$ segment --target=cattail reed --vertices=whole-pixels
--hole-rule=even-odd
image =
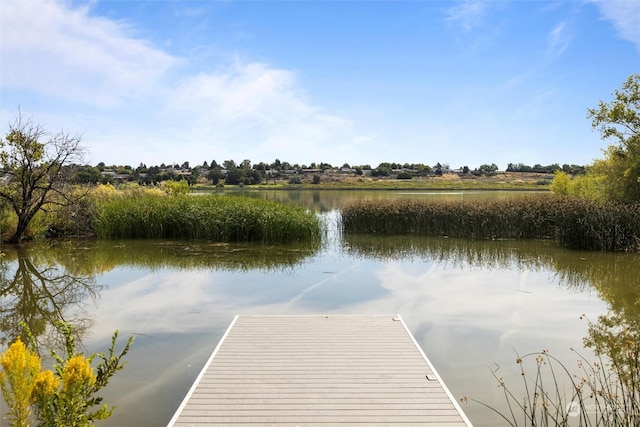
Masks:
[[[341,222],[344,233],[392,235],[396,234],[435,235],[481,239],[553,238],[561,245],[577,249],[616,251],[635,251],[640,249],[640,204],[601,203],[577,198],[549,196],[538,196],[498,200],[474,201],[415,201],[405,200],[383,201],[363,201],[349,205],[342,210]]]
[[[95,233],[98,238],[125,239],[198,239],[224,242],[255,241],[274,243],[282,243],[312,240],[319,240],[321,236],[321,224],[317,216],[301,207],[254,199],[213,195],[196,197],[186,196],[166,196],[150,194],[109,198],[98,204],[94,224]]]

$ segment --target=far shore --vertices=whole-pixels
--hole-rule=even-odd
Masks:
[[[451,173],[440,176],[416,177],[409,179],[399,179],[388,177],[381,177],[359,176],[353,174],[322,176],[319,183],[314,184],[312,176],[300,176],[302,183],[292,184],[286,179],[267,180],[261,184],[244,186],[240,185],[225,185],[221,187],[210,184],[198,184],[191,188],[196,191],[201,190],[211,191],[220,189],[273,190],[295,190],[299,189],[310,190],[453,190],[522,191],[548,191],[554,174],[535,173],[499,172],[489,176],[460,175]]]

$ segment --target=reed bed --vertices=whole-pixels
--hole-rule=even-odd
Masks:
[[[412,234],[417,235],[435,235],[479,239],[553,238],[561,245],[577,249],[617,251],[636,251],[640,249],[640,204],[601,203],[575,198],[544,195],[500,200],[472,201],[418,201],[412,200],[396,201],[362,201],[346,206],[341,212],[341,226],[344,233],[392,235]]]
[[[321,226],[319,218],[313,213],[299,207],[254,199],[213,195],[196,197],[186,196],[166,196],[150,194],[142,194],[128,197],[116,197],[108,198],[98,204],[93,224],[96,236],[105,239],[183,239],[206,240],[221,242],[246,242],[285,243],[302,241],[317,240],[321,239]]]

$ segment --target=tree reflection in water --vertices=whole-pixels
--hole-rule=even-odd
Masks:
[[[609,363],[608,369],[615,374],[607,384],[603,384],[603,400],[608,403],[608,408],[615,407],[619,409],[622,425],[640,425],[640,300],[638,296],[640,289],[635,287],[636,296],[631,304],[622,304],[627,310],[619,310],[620,305],[613,305],[608,314],[599,316],[597,322],[590,324],[588,334],[584,340],[585,346],[593,348],[598,355],[604,356]]]
[[[256,270],[287,270],[319,252],[320,243],[266,246],[258,244],[226,244],[208,242],[148,241],[96,241],[78,242],[69,241],[50,245],[38,245],[6,247],[4,255],[0,260],[0,346],[6,346],[20,336],[27,342],[21,323],[26,324],[36,339],[40,351],[47,348],[59,348],[62,338],[53,326],[61,320],[73,326],[78,343],[95,322],[87,310],[88,305],[95,303],[102,289],[97,283],[96,276],[119,266],[126,265],[157,269],[168,267],[183,270],[196,270],[200,269],[241,271]]]
[[[21,325],[25,324],[30,330],[40,351],[46,348],[58,348],[63,339],[52,326],[61,320],[73,326],[78,343],[92,326],[93,320],[86,310],[86,305],[95,302],[100,290],[93,275],[75,272],[57,262],[60,252],[51,248],[35,247],[29,248],[21,246],[13,248],[5,248],[4,255],[0,264],[0,345],[5,346],[12,342],[20,335],[26,343],[28,339]]]

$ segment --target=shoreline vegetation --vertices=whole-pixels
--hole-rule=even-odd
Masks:
[[[378,235],[416,235],[456,237],[476,239],[554,239],[559,245],[574,249],[588,250],[636,252],[640,250],[640,204],[630,204],[611,202],[598,202],[566,196],[541,195],[536,197],[513,198],[505,200],[467,201],[362,201],[351,204],[342,209],[341,226],[343,233]]]
[[[231,195],[210,194],[205,196],[191,197],[186,182],[169,182],[160,187],[150,188],[135,185],[117,189],[110,185],[100,185],[91,189],[81,188],[76,191],[83,193],[76,203],[58,206],[53,210],[39,212],[30,225],[30,240],[76,238],[105,239],[163,239],[198,240],[218,242],[259,242],[267,244],[282,244],[298,242],[308,242],[316,244],[321,241],[324,229],[320,219],[316,214],[300,206]],[[7,208],[0,214],[0,225],[3,239],[11,235],[16,226],[17,219]]]
[[[281,204],[276,202],[238,197],[222,197],[218,195],[210,195],[202,197],[176,196],[166,196],[154,194],[142,194],[108,198],[97,203],[95,216],[93,220],[93,229],[98,239],[168,239],[209,240],[219,242],[244,242],[287,243],[303,241],[320,241],[322,228],[320,220],[314,213],[297,206]]]
[[[35,239],[48,238],[87,237],[101,239],[178,239],[220,242],[255,242],[268,243],[321,242],[324,229],[321,219],[313,212],[299,206],[235,195],[223,190],[193,197],[194,192],[185,181],[167,183],[155,188],[132,185],[117,189],[110,185],[98,185],[76,203],[47,212],[41,212],[31,226],[31,234]],[[598,201],[542,193],[505,199],[476,201],[449,201],[371,200],[351,204],[341,209],[340,229],[344,234],[395,235],[405,234],[456,237],[475,239],[552,239],[563,247],[586,250],[640,252],[640,204]],[[17,222],[6,209],[0,222],[4,236],[9,235]]]

